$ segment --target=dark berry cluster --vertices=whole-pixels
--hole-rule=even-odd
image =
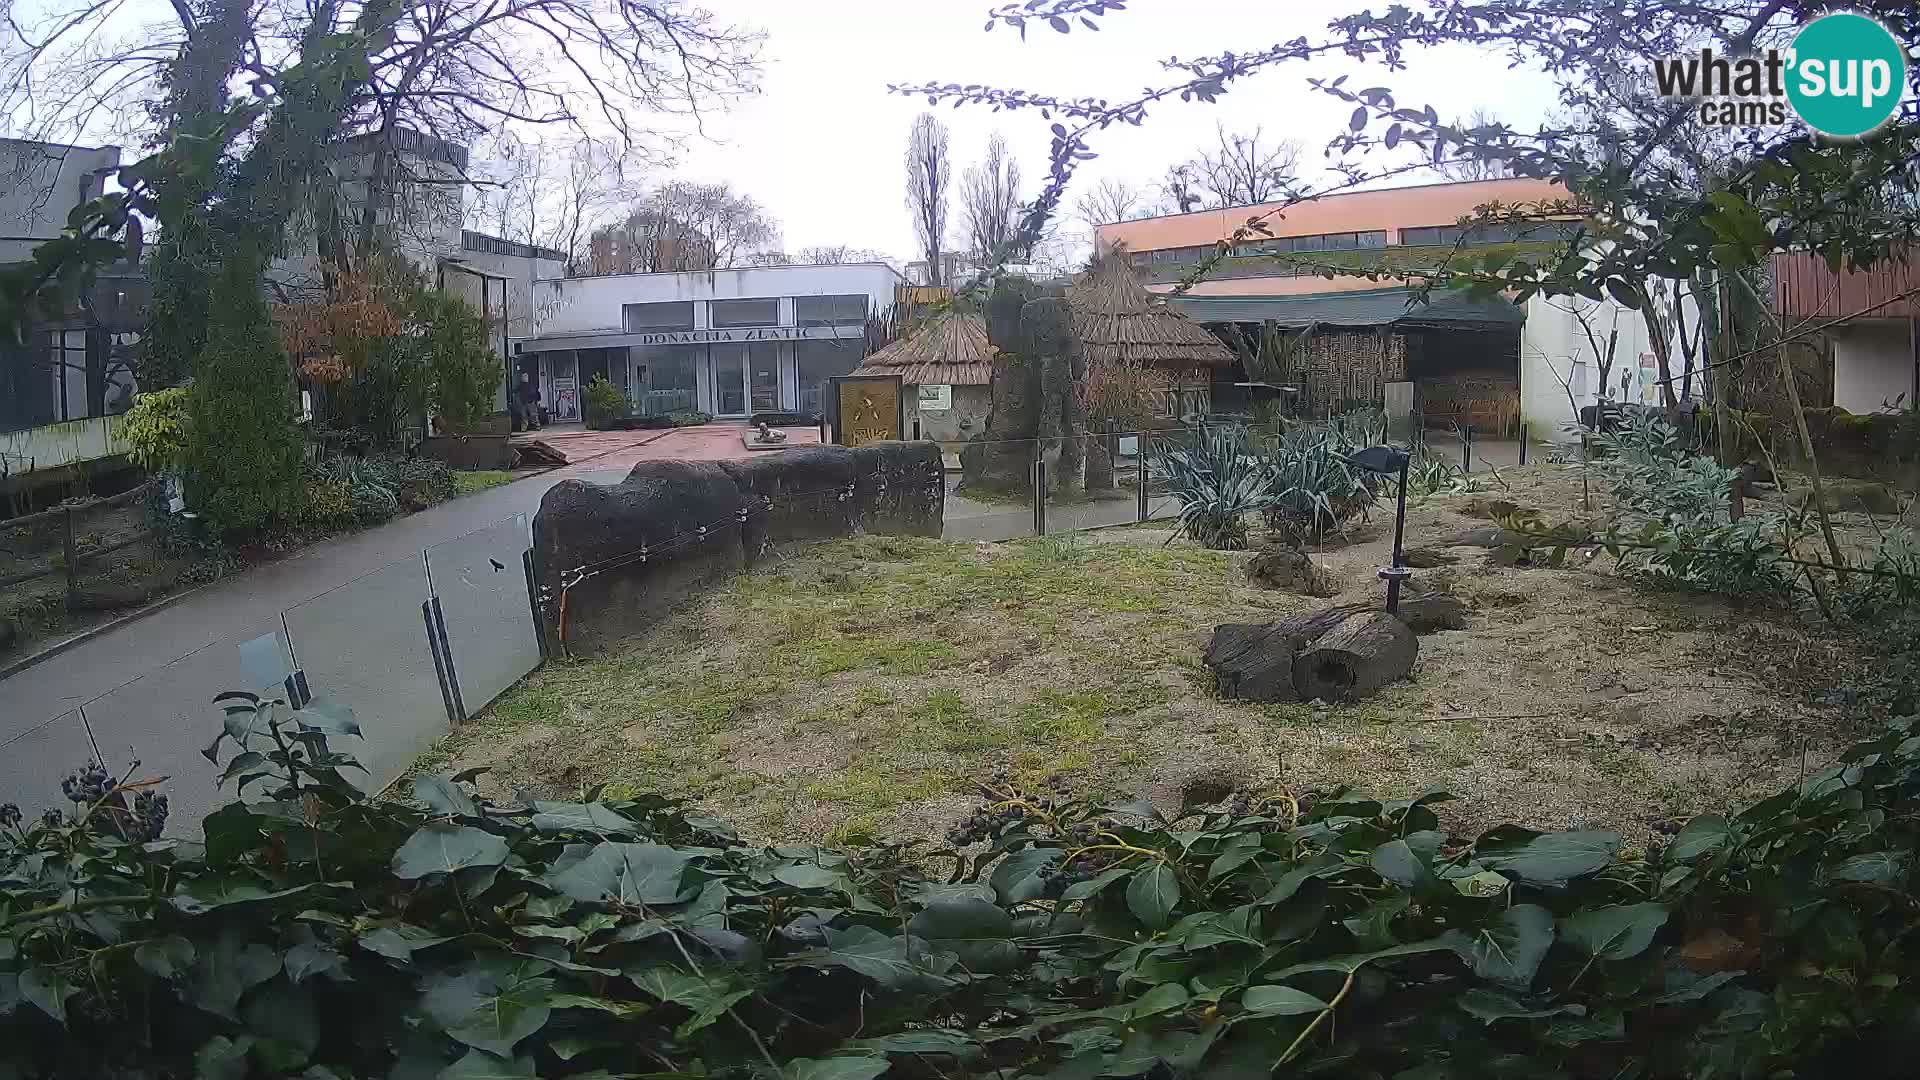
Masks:
[[[169,809],[168,797],[164,794],[148,791],[142,791],[135,797],[129,839],[140,841],[151,841],[160,839],[168,819]]]
[[[89,804],[100,802],[114,786],[112,776],[98,762],[89,761],[84,767],[69,775],[62,783],[62,792],[68,800],[76,803]]]
[[[62,824],[62,817],[60,811],[56,809],[50,808],[43,813],[41,820],[44,826],[50,828],[56,828]]]
[[[0,803],[0,827],[17,827],[23,819],[22,811],[16,804],[10,803]]]
[[[1003,804],[978,808],[966,819],[948,830],[946,838],[950,846],[959,847],[978,842],[990,842],[1002,834],[1005,829],[1025,820],[1028,811],[1021,804]]]

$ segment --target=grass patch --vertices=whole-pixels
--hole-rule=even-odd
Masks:
[[[503,470],[470,470],[468,471],[454,471],[453,476],[456,497],[472,494],[512,482],[513,477],[510,472]]]

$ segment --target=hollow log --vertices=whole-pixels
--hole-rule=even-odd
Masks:
[[[1410,673],[1418,652],[1418,639],[1406,623],[1382,611],[1368,611],[1350,615],[1298,653],[1293,662],[1294,692],[1303,700],[1350,701],[1368,695]]]

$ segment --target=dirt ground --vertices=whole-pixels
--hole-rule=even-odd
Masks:
[[[1338,586],[1338,596],[1317,599],[1250,586],[1243,570],[1249,556],[1168,543],[1164,528],[1125,528],[998,544],[868,537],[793,550],[684,607],[656,633],[605,659],[548,665],[429,755],[422,768],[492,766],[486,781],[498,795],[572,796],[603,780],[690,798],[765,841],[937,836],[972,809],[970,779],[1004,767],[1034,778],[1062,772],[1083,789],[1174,802],[1193,776],[1224,771],[1242,788],[1324,789],[1346,784],[1389,798],[1440,785],[1459,797],[1445,809],[1450,827],[1469,833],[1496,823],[1617,828],[1633,843],[1676,816],[1731,809],[1822,766],[1861,733],[1862,719],[1813,701],[1858,664],[1847,642],[1791,613],[1635,585],[1613,575],[1606,557],[1572,557],[1563,569],[1499,566],[1486,548],[1452,545],[1505,499],[1556,521],[1581,516],[1578,476],[1553,464],[1506,470],[1483,491],[1418,498],[1409,507],[1407,546],[1435,549],[1455,562],[1415,573],[1415,587],[1453,591],[1471,606],[1468,629],[1425,636],[1412,680],[1353,706],[1263,705],[1218,700],[1199,656],[1215,623],[1261,620],[1382,594],[1373,572],[1388,559],[1391,507],[1314,556]]]

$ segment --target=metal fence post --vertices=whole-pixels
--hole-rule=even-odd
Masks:
[[[1461,428],[1462,452],[1462,471],[1470,474],[1472,463],[1472,425],[1466,425]]]
[[[530,613],[542,662],[550,660],[550,649],[541,608],[541,598],[540,587],[538,583],[534,550],[530,547],[523,552],[522,562],[528,589]]]
[[[443,699],[452,726],[462,725],[467,718],[457,682],[457,672],[451,655],[445,630],[444,617],[436,594],[421,604],[430,648],[441,687]]]
[[[72,508],[68,506],[63,515],[64,532],[63,541],[63,548],[66,590],[66,607],[68,611],[74,610],[77,591],[77,555]]]
[[[1137,494],[1136,521],[1145,523],[1149,518],[1149,474],[1147,450],[1150,433],[1143,430],[1136,435]]]
[[[1046,467],[1043,457],[1034,461],[1033,474],[1033,493],[1034,527],[1036,537],[1047,535],[1046,524]]]
[[[1521,467],[1527,464],[1528,441],[1527,437],[1528,433],[1527,426],[1523,421],[1519,429],[1519,455],[1518,462]]]

